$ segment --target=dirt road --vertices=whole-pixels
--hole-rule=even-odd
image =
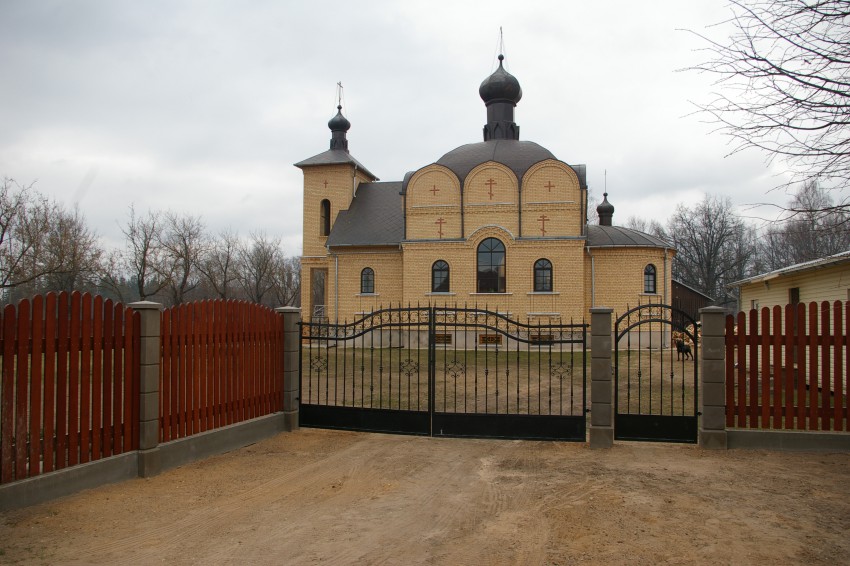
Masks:
[[[710,452],[687,446],[621,443],[609,451],[592,451],[583,445],[565,443],[421,438],[304,429],[156,476],[107,486],[50,503],[3,514],[0,529],[0,564],[604,564],[710,563],[715,564],[834,564],[850,562],[850,455],[796,454],[740,451]]]

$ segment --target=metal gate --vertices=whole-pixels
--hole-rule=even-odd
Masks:
[[[586,384],[586,324],[522,323],[496,312],[474,308],[428,306],[380,309],[346,325],[302,321],[300,426],[425,435],[540,439],[585,440]]]
[[[698,364],[699,330],[696,321],[682,311],[664,304],[647,304],[632,309],[616,319],[614,361],[615,383],[615,439],[697,443],[698,415]]]

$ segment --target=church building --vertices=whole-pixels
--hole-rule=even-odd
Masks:
[[[521,140],[513,112],[523,93],[518,80],[504,69],[501,54],[498,69],[482,82],[478,92],[487,109],[482,141],[456,147],[435,161],[407,173],[401,181],[382,182],[349,152],[347,135],[350,125],[340,107],[328,124],[331,131],[330,149],[296,164],[304,175],[302,283],[301,300],[303,316],[335,322],[351,321],[382,307],[416,305],[476,306],[503,313],[515,319],[541,323],[589,319],[589,308],[603,305],[620,313],[641,303],[669,303],[671,291],[671,261],[675,252],[666,242],[645,233],[613,225],[614,207],[605,198],[597,208],[599,223],[590,225],[587,220],[588,194],[585,165],[569,165],[538,144]]]

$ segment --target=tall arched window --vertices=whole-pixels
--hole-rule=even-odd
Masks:
[[[487,238],[480,243],[477,250],[477,293],[504,293],[506,289],[506,256],[504,243],[495,238]]]
[[[374,293],[375,285],[375,277],[374,272],[372,268],[366,267],[361,272],[361,294],[370,294]]]
[[[644,274],[644,293],[656,293],[656,269],[654,265],[649,264],[645,267]]]
[[[534,265],[534,292],[551,292],[553,288],[552,281],[552,263],[547,259],[538,259]]]
[[[449,265],[444,260],[437,260],[432,266],[432,292],[449,292],[450,288],[450,276]]]
[[[330,202],[327,198],[321,201],[320,210],[320,236],[328,236],[330,231]]]

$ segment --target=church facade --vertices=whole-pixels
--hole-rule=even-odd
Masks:
[[[406,174],[402,181],[382,182],[350,154],[346,134],[351,125],[340,108],[328,125],[332,133],[329,150],[297,163],[304,176],[302,287],[302,315],[334,322],[352,321],[379,308],[400,305],[476,306],[505,314],[513,318],[544,324],[553,320],[581,322],[593,306],[612,307],[616,313],[645,302],[669,302],[671,287],[670,263],[675,252],[665,242],[644,233],[612,225],[614,208],[606,198],[597,208],[599,224],[587,224],[588,191],[585,165],[569,165],[538,144],[521,140],[513,112],[522,95],[518,80],[504,69],[501,55],[498,69],[480,84],[479,93],[486,106],[487,121],[481,142],[459,146],[433,162]]]

